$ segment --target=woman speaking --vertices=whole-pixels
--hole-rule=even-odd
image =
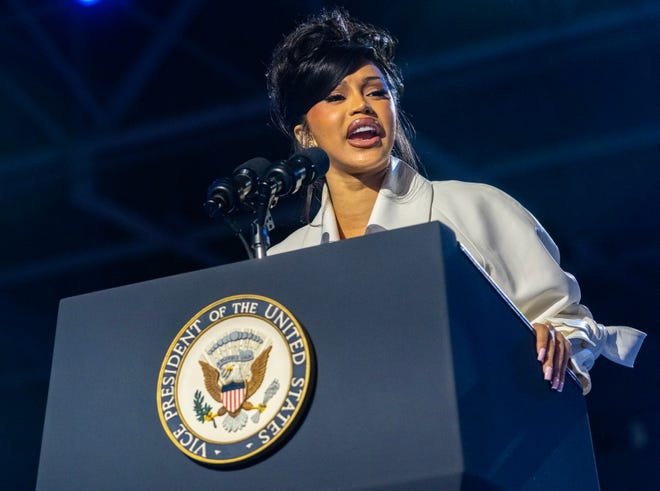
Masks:
[[[513,198],[492,186],[454,181],[429,182],[416,171],[416,156],[408,137],[409,127],[400,110],[400,97],[403,90],[402,76],[394,61],[395,41],[386,31],[354,20],[343,10],[331,10],[309,19],[284,38],[275,50],[267,75],[273,121],[290,139],[297,150],[317,146],[328,154],[331,163],[322,188],[320,211],[310,222],[268,252],[273,254],[436,220],[452,229],[457,238],[536,330],[536,355],[541,365],[541,375],[555,391],[562,391],[568,363],[580,379],[585,395],[590,389],[591,383],[588,371],[600,354],[620,364],[631,366],[646,334],[628,327],[606,327],[594,321],[588,309],[580,303],[580,290],[575,278],[561,269],[556,245],[536,219]],[[410,244],[409,254],[422,244]]]

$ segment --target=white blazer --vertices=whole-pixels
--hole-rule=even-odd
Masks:
[[[438,220],[453,230],[457,238],[530,323],[549,322],[569,340],[572,348],[571,367],[582,383],[584,395],[592,388],[588,371],[600,354],[614,362],[631,367],[646,335],[640,331],[626,326],[604,326],[595,322],[589,310],[580,303],[580,291],[576,278],[560,268],[558,248],[539,222],[521,205],[507,194],[489,185],[454,181],[430,182],[404,163],[393,157],[388,173],[384,179],[366,229],[366,234]],[[339,240],[338,228],[327,186],[323,191],[321,209],[311,223],[298,230],[268,251],[269,255],[305,248]]]

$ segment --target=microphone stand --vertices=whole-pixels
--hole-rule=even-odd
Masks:
[[[269,231],[274,227],[269,211],[274,199],[275,195],[274,183],[267,181],[258,182],[255,214],[255,218],[251,224],[250,245],[254,258],[259,259],[266,257],[270,242]]]

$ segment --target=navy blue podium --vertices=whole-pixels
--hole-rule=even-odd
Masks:
[[[577,383],[569,378],[562,394],[551,391],[541,375],[530,327],[461,249],[452,234],[436,222],[256,260],[237,263],[64,299],[60,306],[37,485],[37,489],[353,489],[457,489],[596,490],[598,484],[585,401]],[[290,310],[307,331],[316,355],[316,379],[313,397],[297,430],[274,453],[252,464],[226,470],[203,465],[183,455],[166,436],[158,416],[155,392],[163,357],[178,331],[202,308],[222,298],[243,293],[273,298]]]

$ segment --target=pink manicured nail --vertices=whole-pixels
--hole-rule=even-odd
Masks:
[[[564,387],[564,382],[561,382],[559,385],[559,386],[557,390],[558,392],[562,392]]]
[[[551,380],[552,372],[552,367],[546,367],[544,370],[544,378],[546,381],[550,381]]]
[[[553,380],[552,385],[552,389],[558,389],[560,382],[558,377],[555,377]]]
[[[539,351],[537,360],[542,363],[545,359],[546,353],[547,352],[546,348],[541,348]]]

